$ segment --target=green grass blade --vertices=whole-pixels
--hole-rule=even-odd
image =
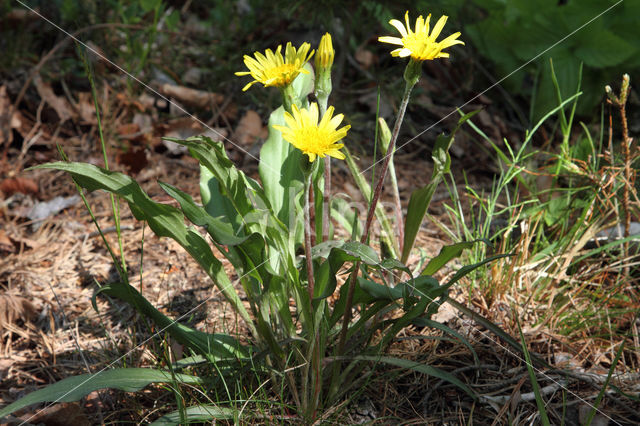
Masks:
[[[591,409],[584,423],[585,426],[589,426],[592,422],[603,397],[608,386],[614,371],[622,355],[624,347],[624,340],[620,346],[616,354],[616,356],[609,369],[607,377],[596,399],[593,404]]]
[[[96,390],[108,388],[119,389],[128,392],[135,392],[152,383],[161,383],[174,382],[174,378],[181,383],[194,385],[203,383],[200,378],[184,374],[173,374],[160,370],[141,368],[128,368],[124,369],[111,369],[92,374],[87,374],[70,377],[31,393],[0,410],[0,418],[18,410],[33,404],[49,402],[69,402],[76,401]]]
[[[404,359],[385,356],[376,356],[360,355],[354,357],[355,360],[368,361],[376,363],[383,363],[411,370],[434,377],[435,377],[453,384],[465,392],[474,399],[478,398],[473,390],[453,375],[443,370],[417,362]]]
[[[532,364],[531,359],[519,322],[518,323],[518,327],[520,335],[522,351],[525,357],[525,360],[528,372],[533,389],[536,401],[537,406],[541,417],[541,422],[543,426],[550,426],[550,421],[546,409],[545,403],[540,392],[540,388],[536,378],[535,372]]]
[[[229,420],[234,419],[237,410],[229,408],[216,406],[211,404],[205,404],[189,407],[183,412],[185,419],[181,418],[181,413],[177,411],[167,414],[154,421],[150,426],[171,426],[181,424],[182,421],[186,421],[187,424],[194,423],[209,423],[216,420]]]

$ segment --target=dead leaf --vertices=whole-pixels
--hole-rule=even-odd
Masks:
[[[97,124],[97,120],[95,112],[95,107],[92,96],[90,92],[78,92],[77,95],[78,101],[75,106],[79,114],[82,121],[87,124]]]
[[[12,241],[3,229],[0,229],[0,253],[4,252],[5,253],[10,252],[8,253],[12,253],[15,252],[16,248],[13,241]]]
[[[118,154],[116,159],[118,163],[124,165],[127,169],[130,174],[137,174],[148,165],[146,153],[144,148],[138,147],[130,147],[130,149],[126,152]]]
[[[7,197],[16,193],[29,194],[37,194],[39,190],[38,185],[33,179],[26,178],[20,177],[15,177],[4,179],[0,184],[0,189]]]
[[[140,127],[138,124],[134,123],[129,123],[122,125],[117,128],[117,133],[121,136],[129,136],[133,134],[137,133],[140,131]]]
[[[72,108],[68,101],[64,98],[56,95],[50,85],[42,81],[42,79],[38,73],[33,80],[33,81],[40,96],[50,107],[54,109],[62,123],[74,117],[74,113]]]
[[[162,84],[159,89],[159,92],[164,95],[175,99],[182,103],[204,109],[211,107],[213,105],[218,105],[222,103],[224,99],[224,96],[220,94],[190,88],[183,86],[167,84]]]
[[[250,109],[240,120],[233,136],[234,141],[242,145],[253,145],[258,138],[266,138],[267,134],[266,126],[263,126],[262,120],[258,113]]]
[[[36,412],[35,415],[27,414],[21,417],[34,424],[43,424],[46,426],[64,426],[68,425],[87,426],[91,425],[90,421],[80,404],[75,402],[69,403],[62,402],[45,408]]]
[[[27,333],[16,325],[18,320],[20,320],[24,323],[31,322],[37,318],[37,308],[32,302],[25,298],[12,293],[0,294],[0,331],[7,330],[15,332],[19,334],[25,334]]]
[[[365,69],[370,68],[376,61],[376,56],[370,51],[364,48],[361,48],[356,51],[355,56],[356,61]]]

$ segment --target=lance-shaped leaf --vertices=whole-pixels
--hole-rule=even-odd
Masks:
[[[31,393],[0,410],[0,419],[5,416],[29,405],[47,402],[69,402],[76,401],[96,390],[108,388],[118,389],[128,392],[135,392],[152,383],[171,383],[175,382],[193,385],[202,384],[202,379],[193,376],[153,369],[139,368],[128,368],[124,369],[111,369],[92,374],[85,374],[64,379],[56,383]]]
[[[142,190],[137,182],[130,177],[121,173],[110,171],[85,163],[54,162],[38,166],[34,168],[54,169],[68,172],[80,186],[91,191],[101,189],[117,195],[125,199],[137,220],[146,221],[155,234],[161,237],[170,237],[181,245],[198,263],[209,276],[238,313],[246,322],[251,332],[256,335],[255,326],[224,270],[221,262],[215,258],[208,243],[195,229],[185,226],[184,217],[180,210],[172,206],[155,202]]]

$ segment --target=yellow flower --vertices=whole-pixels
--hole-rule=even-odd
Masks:
[[[300,109],[295,105],[293,105],[293,115],[285,112],[284,118],[287,126],[273,126],[276,130],[280,130],[284,139],[309,156],[309,161],[314,162],[317,156],[324,158],[326,155],[343,160],[345,157],[343,153],[339,151],[345,144],[336,143],[344,138],[351,126],[346,125],[339,129],[337,129],[344,117],[342,113],[332,117],[334,109],[331,105],[319,122],[319,112],[317,103],[312,103],[308,109]]]
[[[333,63],[335,54],[334,48],[333,48],[331,35],[329,33],[325,33],[320,42],[315,60],[316,68],[324,68],[331,67]]]
[[[430,13],[425,20],[421,15],[416,19],[415,32],[410,29],[408,10],[405,15],[406,28],[400,21],[393,19],[388,23],[392,24],[400,33],[403,38],[385,36],[378,39],[381,42],[403,46],[391,52],[392,56],[399,57],[410,57],[417,61],[432,60],[438,58],[449,57],[449,53],[443,51],[443,50],[456,44],[464,44],[464,42],[456,39],[462,34],[458,31],[438,43],[436,39],[440,34],[448,18],[447,16],[442,16],[438,21],[431,32],[429,32]]]
[[[288,41],[285,50],[285,54],[284,59],[281,52],[283,45],[279,45],[274,53],[271,49],[267,49],[264,55],[259,52],[254,52],[255,59],[246,54],[244,57],[244,62],[249,71],[238,72],[234,73],[239,76],[250,75],[255,79],[244,87],[243,91],[247,90],[255,83],[260,82],[266,87],[273,86],[282,88],[288,85],[301,73],[309,73],[303,67],[308,60],[313,56],[314,51],[309,52],[310,44],[305,42],[297,49]]]

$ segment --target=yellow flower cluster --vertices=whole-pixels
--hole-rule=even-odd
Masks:
[[[277,130],[281,131],[284,139],[309,156],[309,161],[314,162],[317,156],[323,158],[327,155],[339,159],[345,159],[344,153],[338,151],[345,145],[337,142],[345,137],[351,126],[346,125],[339,129],[338,128],[344,118],[343,114],[339,114],[333,117],[334,109],[331,105],[319,122],[319,112],[317,103],[312,103],[308,109],[300,109],[294,105],[292,114],[285,112],[285,120],[286,126],[272,126]]]
[[[274,53],[271,49],[267,49],[264,54],[255,51],[255,59],[247,55],[244,56],[244,62],[249,71],[238,72],[234,73],[239,76],[250,75],[254,80],[247,84],[243,89],[244,92],[257,82],[261,83],[266,87],[273,86],[282,88],[292,83],[300,73],[308,73],[303,67],[308,60],[313,56],[314,51],[309,52],[310,47],[310,43],[303,43],[297,50],[290,42],[286,45],[284,58],[281,52],[283,46],[279,45]]]
[[[443,15],[438,21],[430,33],[430,13],[425,20],[421,15],[416,19],[415,31],[411,30],[409,18],[408,10],[405,15],[405,21],[406,25],[395,19],[390,20],[390,24],[394,26],[400,33],[402,38],[386,36],[377,39],[381,42],[403,46],[391,52],[392,56],[399,57],[410,57],[417,61],[423,61],[449,57],[449,53],[443,51],[443,50],[456,44],[465,44],[461,40],[457,40],[461,33],[457,32],[451,35],[439,42],[435,40],[440,34],[446,23],[448,17]]]
[[[344,160],[344,155],[339,150],[345,145],[338,143],[344,137],[351,126],[347,125],[337,129],[344,117],[341,113],[333,118],[334,108],[329,107],[323,117],[319,117],[319,109],[317,103],[312,103],[308,109],[292,105],[292,111],[285,112],[286,126],[273,126],[281,131],[284,139],[309,156],[309,161],[313,162],[318,157],[329,156]],[[414,85],[420,74],[419,66],[422,61],[449,57],[449,53],[443,50],[454,45],[465,43],[458,39],[460,32],[455,33],[440,41],[435,41],[443,29],[448,17],[443,15],[430,31],[430,13],[425,20],[422,15],[417,18],[414,31],[410,26],[408,10],[405,15],[405,24],[395,19],[390,20],[390,24],[400,32],[401,37],[380,36],[378,41],[401,46],[390,53],[396,57],[412,57],[408,68]],[[275,52],[268,48],[264,54],[255,51],[254,57],[244,55],[244,62],[249,71],[235,72],[239,76],[249,75],[254,79],[242,89],[247,91],[254,83],[261,83],[266,87],[273,86],[285,90],[300,73],[309,73],[303,67],[310,60],[314,53],[309,44],[304,42],[297,50],[290,42],[286,45],[284,58],[281,52],[282,46],[278,46]],[[315,61],[317,75],[316,90],[325,96],[323,103],[324,106],[331,90],[330,71],[335,55],[330,34],[326,33],[322,38]]]

